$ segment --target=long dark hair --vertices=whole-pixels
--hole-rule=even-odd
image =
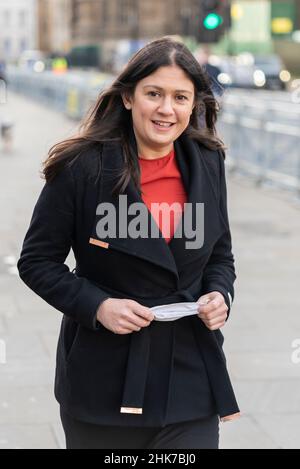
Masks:
[[[215,125],[217,117],[218,105],[212,93],[208,76],[192,54],[184,44],[166,36],[148,44],[136,53],[130,60],[124,69],[109,87],[100,94],[97,101],[80,126],[78,135],[56,144],[51,148],[46,159],[43,164],[43,175],[47,181],[51,181],[66,164],[70,164],[84,151],[96,143],[100,144],[109,141],[118,141],[122,145],[124,158],[124,165],[115,188],[119,192],[123,192],[132,177],[136,186],[140,191],[140,175],[138,157],[128,137],[132,131],[131,111],[126,110],[122,99],[123,95],[133,95],[138,82],[154,72],[161,66],[177,65],[188,75],[195,87],[195,105],[189,124],[184,133],[197,140],[210,149],[224,149],[223,144],[216,134]],[[199,125],[201,115],[205,124]]]

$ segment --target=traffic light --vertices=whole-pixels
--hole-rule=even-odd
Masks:
[[[198,27],[197,32],[197,41],[205,43],[218,42],[226,29],[227,29],[231,26],[231,22],[230,3],[228,0],[202,0],[200,3],[200,11]]]
[[[208,30],[212,30],[216,29],[222,24],[223,20],[222,16],[219,13],[220,4],[224,2],[222,2],[217,0],[203,0],[203,24],[204,28]]]

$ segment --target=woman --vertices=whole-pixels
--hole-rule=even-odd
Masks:
[[[219,328],[224,325],[229,312],[235,277],[227,212],[223,145],[215,135],[216,104],[203,71],[185,45],[168,38],[162,38],[147,45],[135,55],[109,89],[102,93],[78,136],[53,146],[43,168],[46,182],[36,205],[18,264],[20,277],[34,291],[63,314],[57,353],[55,395],[59,403],[68,448],[218,448],[218,419],[230,419],[239,412],[227,371],[222,346],[223,338]],[[174,303],[183,313],[181,318],[171,321],[155,321],[153,307],[165,305],[174,310]],[[76,259],[76,268],[72,273],[64,263],[71,247]],[[199,129],[199,115],[205,111],[206,127]],[[165,203],[161,218],[153,208],[158,203]],[[196,305],[196,314],[185,315],[184,310]],[[174,203],[177,208],[174,212],[167,210]],[[166,220],[170,222],[168,229],[163,225]]]

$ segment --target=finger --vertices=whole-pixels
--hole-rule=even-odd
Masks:
[[[210,300],[209,302],[204,304],[205,303],[199,303],[198,310],[200,313],[204,313],[206,314],[214,310],[217,306],[214,300]]]
[[[138,327],[145,327],[149,326],[150,322],[149,320],[145,319],[134,312],[133,313],[132,308],[133,307],[129,306],[125,309],[124,309],[120,317],[121,320],[126,321]]]
[[[213,311],[208,313],[204,313],[202,312],[197,315],[202,319],[211,320],[224,315],[228,316],[227,315],[228,308],[225,304]]]
[[[126,320],[123,319],[118,322],[117,328],[120,329],[127,329],[131,331],[132,333],[133,331],[137,332],[141,330],[141,327],[126,319]]]
[[[213,326],[211,326],[208,328],[212,331],[217,330],[219,329],[225,325],[225,321],[223,322],[221,322]]]
[[[205,296],[201,296],[197,301],[197,305],[198,304],[200,308],[201,305],[201,308],[208,304],[212,299],[212,298],[208,296],[210,295],[203,295]]]
[[[154,319],[154,315],[150,308],[144,306],[135,301],[132,301],[131,304],[131,308],[133,312],[137,315],[142,317],[143,318],[148,321],[152,321]]]
[[[218,297],[215,298],[211,300],[206,304],[199,303],[199,307],[198,309],[200,313],[209,313],[215,310],[221,306],[223,304],[225,304],[224,298]]]
[[[127,317],[126,319],[131,323],[140,328],[149,326],[151,322],[151,321],[146,320],[134,313],[130,313]]]
[[[226,321],[226,314],[223,314],[223,315],[219,317],[214,320],[211,321],[211,325],[214,326],[215,326],[221,323],[222,324],[224,324]]]
[[[220,315],[217,317],[213,319],[207,319],[199,318],[202,319],[206,326],[212,327],[216,325],[221,323],[225,323],[226,319],[226,315],[225,313],[220,316]]]
[[[209,323],[211,322],[203,321],[203,322],[208,329],[211,330],[216,330],[224,326],[226,322],[227,321],[222,320],[217,322],[213,324]]]
[[[128,329],[119,329],[121,330],[115,333],[121,335],[129,334],[133,333],[133,331]]]
[[[201,309],[200,310],[199,315],[201,315],[201,314],[206,317],[216,317],[216,315],[221,314],[228,311],[228,308],[226,304],[224,303],[223,303],[214,309],[206,312]]]
[[[125,335],[123,334],[128,334],[134,332],[131,329],[118,327],[114,330],[113,331],[114,334]]]

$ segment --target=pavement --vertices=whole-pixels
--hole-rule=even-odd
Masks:
[[[227,173],[228,200],[237,273],[236,296],[229,320],[223,330],[228,364],[242,413],[240,420],[221,424],[220,447],[226,449],[300,449],[300,363],[292,363],[293,341],[300,338],[300,204],[287,193],[266,187],[257,188],[252,181],[238,175]],[[0,210],[1,216],[0,243],[0,449],[60,449],[64,448],[64,437],[59,417],[59,408],[53,393],[56,346],[61,314],[48,305],[24,285],[18,276],[16,264],[35,202],[44,183],[40,176],[41,163],[51,145],[75,133],[78,124],[53,111],[16,94],[8,94],[8,102],[0,105],[0,120],[5,114],[14,120],[14,146],[10,155],[4,152],[0,141]],[[72,256],[65,261],[73,269]],[[3,351],[5,345],[6,363]]]

